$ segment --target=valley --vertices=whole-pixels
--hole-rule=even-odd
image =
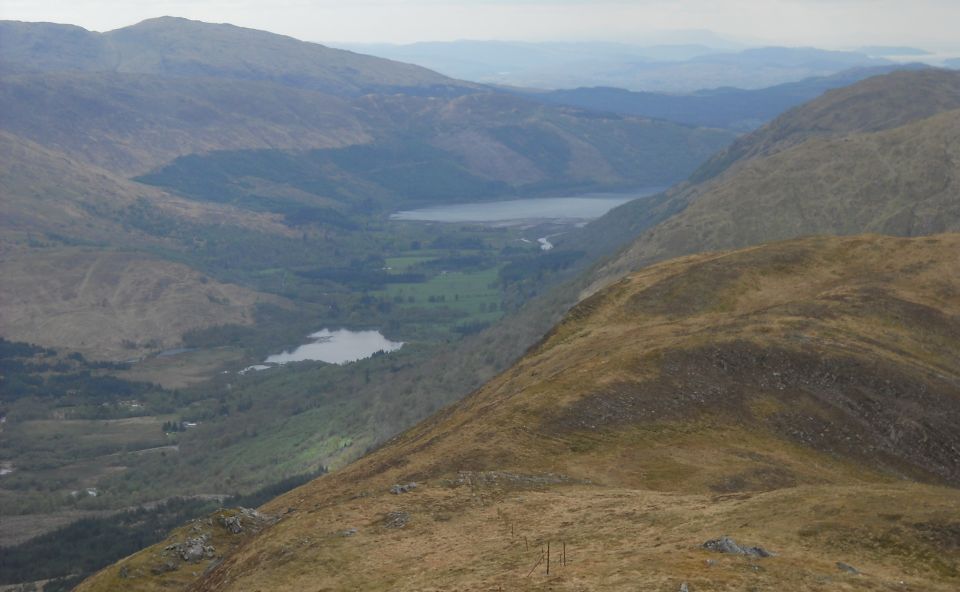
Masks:
[[[648,47],[642,56],[626,45],[454,43],[406,50],[508,51],[532,69],[478,81],[458,80],[424,68],[237,26],[161,16],[104,33],[55,23],[0,21],[0,553],[0,588],[59,590],[586,590],[774,590],[953,590],[960,582],[957,440],[960,346],[958,127],[960,74],[926,65],[896,63],[868,52],[791,48]],[[633,81],[634,90],[518,88],[487,85],[524,79],[576,80],[581,75]],[[575,56],[590,47],[618,65],[615,72]],[[743,88],[709,88],[726,80]]]
[[[517,364],[465,399],[341,470],[282,496],[260,509],[278,522],[203,575],[192,590],[300,589],[320,579],[333,588],[416,589],[457,585],[469,588],[576,589],[586,584],[633,590],[638,578],[663,591],[686,582],[697,587],[830,589],[836,586],[944,590],[957,586],[959,556],[954,540],[958,470],[955,453],[958,379],[956,234],[913,239],[872,236],[804,239],[731,252],[688,257],[647,268],[583,301]],[[84,583],[80,590],[111,589],[123,569],[124,586],[149,590],[165,581],[150,575],[151,566],[163,559],[162,547],[190,535],[180,530],[167,542],[138,554]],[[703,546],[722,535],[769,550],[771,556],[724,555]],[[342,569],[363,557],[377,557],[370,570]],[[390,493],[396,484],[417,483],[406,492]],[[166,578],[183,578],[183,566]]]

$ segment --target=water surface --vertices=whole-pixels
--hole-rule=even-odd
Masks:
[[[371,330],[367,331],[333,330],[324,329],[310,335],[311,343],[299,346],[293,350],[267,357],[263,364],[283,364],[308,360],[315,361],[322,361],[335,364],[343,364],[367,358],[380,351],[388,352],[398,350],[404,343],[390,341],[378,331]]]
[[[533,220],[544,220],[574,222],[594,219],[599,217],[618,206],[633,200],[660,192],[661,188],[652,188],[627,194],[589,194],[573,197],[535,198],[490,202],[484,202],[434,206],[412,210],[398,212],[391,215],[392,220],[458,223],[468,222],[485,223],[503,223],[510,222],[523,223]]]

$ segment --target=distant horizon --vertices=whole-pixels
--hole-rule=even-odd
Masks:
[[[118,27],[98,29],[87,27],[77,23],[48,20],[28,20],[8,18],[6,14],[0,13],[0,20],[15,21],[39,24],[50,24],[79,27],[95,33],[106,33],[134,26],[146,21],[164,18],[179,18],[214,25],[228,25],[286,36],[305,42],[319,44],[335,48],[386,46],[402,47],[423,44],[468,43],[495,43],[539,45],[560,44],[606,44],[642,48],[661,46],[703,46],[711,49],[734,53],[746,50],[770,48],[805,49],[864,53],[866,49],[887,47],[922,51],[926,54],[884,54],[886,58],[903,57],[918,62],[960,58],[960,42],[952,48],[896,43],[876,43],[853,46],[831,46],[804,44],[778,44],[757,40],[753,42],[732,38],[710,30],[670,30],[654,31],[649,34],[660,39],[639,39],[629,40],[596,38],[568,39],[483,38],[425,39],[413,41],[345,41],[301,38],[291,34],[227,21],[206,20],[168,14],[147,17]],[[672,35],[683,36],[692,34],[701,34],[714,37],[721,42],[713,44],[708,40],[685,39],[670,39]]]
[[[848,51],[867,46],[916,47],[935,54],[960,53],[960,42],[953,23],[960,22],[960,3],[949,0],[751,0],[730,0],[722,9],[708,0],[595,0],[360,0],[346,5],[330,0],[277,0],[268,4],[252,0],[238,4],[223,0],[175,1],[133,0],[123,3],[98,0],[6,0],[0,8],[0,19],[77,25],[92,31],[103,32],[123,28],[153,18],[172,16],[213,23],[227,23],[329,45],[375,44],[406,45],[414,43],[464,41],[621,43],[631,45],[672,45],[812,47]],[[910,14],[909,26],[902,14]]]

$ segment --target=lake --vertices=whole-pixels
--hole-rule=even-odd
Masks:
[[[659,193],[663,188],[651,188],[628,193],[596,193],[569,197],[535,198],[434,206],[412,210],[397,212],[391,215],[391,220],[457,223],[471,222],[480,223],[526,223],[532,220],[537,220],[572,223],[590,220],[600,217],[612,209],[627,202]]]
[[[291,362],[310,361],[322,361],[335,364],[343,364],[367,358],[379,351],[395,351],[404,345],[403,343],[390,341],[378,331],[371,330],[367,331],[333,330],[324,329],[309,335],[312,342],[282,353],[267,357],[264,363],[281,365]],[[253,369],[266,369],[259,365]]]

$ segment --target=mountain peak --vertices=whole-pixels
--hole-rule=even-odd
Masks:
[[[222,23],[211,23],[172,16],[162,16],[101,34],[78,28],[34,23],[0,22],[0,66],[9,71],[32,72],[97,71],[184,77],[263,81],[345,96],[354,96],[387,90],[392,93],[413,91],[419,94],[474,92],[478,86],[454,80],[422,67],[340,50],[278,34]]]

